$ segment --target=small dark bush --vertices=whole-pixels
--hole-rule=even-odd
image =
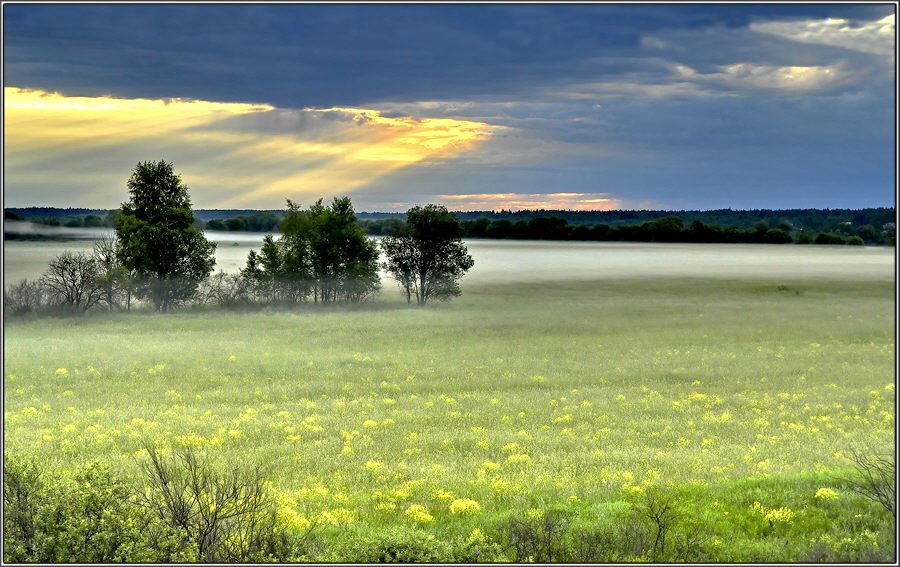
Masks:
[[[4,312],[8,315],[22,315],[40,312],[48,307],[48,295],[46,290],[40,281],[33,281],[23,280],[18,283],[10,286],[4,291]]]
[[[450,544],[420,530],[396,526],[373,535],[360,535],[350,539],[333,560],[350,563],[439,563],[452,562],[452,548]]]
[[[816,235],[814,242],[816,244],[823,244],[838,245],[845,244],[844,238],[839,235],[831,233],[823,233],[821,232]]]
[[[508,527],[510,544],[514,552],[514,562],[535,562],[544,563],[565,561],[567,553],[566,546],[566,538],[569,522],[564,512],[552,510],[538,512],[530,511],[523,515],[511,518]]]
[[[508,561],[503,552],[502,548],[481,532],[474,532],[467,537],[448,540],[442,540],[421,530],[400,526],[396,526],[374,534],[359,534],[348,538],[342,548],[333,550],[327,555],[321,555],[315,559],[322,561],[356,563],[487,563]]]
[[[779,229],[768,229],[763,235],[763,242],[768,243],[777,244],[792,243],[792,237],[786,231]]]

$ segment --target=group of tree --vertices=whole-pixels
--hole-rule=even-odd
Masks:
[[[270,303],[298,303],[311,301],[315,303],[362,302],[379,290],[380,284],[378,273],[378,249],[357,224],[350,198],[337,198],[328,206],[324,206],[321,199],[305,210],[289,199],[281,227],[281,235],[277,240],[268,234],[259,253],[251,251],[241,275],[252,285],[252,290],[257,298]]]
[[[224,231],[272,232],[277,230],[281,219],[278,215],[268,212],[263,211],[250,215],[243,215],[222,219],[211,219],[205,222],[205,230]]]
[[[514,222],[505,218],[494,220],[484,217],[460,222],[463,238],[540,240],[621,241],[654,242],[685,242],[698,243],[837,244],[861,245],[866,244],[894,244],[894,229],[890,226],[878,229],[869,224],[853,227],[848,223],[835,232],[813,232],[796,230],[789,221],[781,220],[773,228],[764,220],[757,221],[750,229],[707,224],[697,218],[686,227],[683,218],[676,216],[668,216],[637,224],[625,224],[614,226],[603,224],[569,224],[566,219],[554,216],[533,218]],[[370,235],[389,235],[404,231],[405,222],[397,218],[373,221],[360,221]]]
[[[52,260],[45,274],[36,282],[24,281],[4,291],[6,312],[24,312],[44,310],[77,315],[98,307],[131,310],[133,299],[145,300],[157,311],[167,311],[194,297],[200,284],[209,276],[213,269],[215,244],[208,241],[194,223],[188,190],[169,162],[138,162],[127,182],[130,199],[123,203],[115,216],[115,238],[101,238],[90,252],[64,252]]]
[[[549,210],[541,209],[512,211],[508,210],[490,211],[460,211],[456,213],[462,222],[471,221],[483,217],[493,220],[507,219],[514,223],[522,220],[526,221],[541,217],[559,217],[574,225],[586,225],[605,224],[615,227],[623,225],[636,225],[672,216],[680,217],[686,227],[698,219],[705,224],[747,229],[762,221],[773,227],[783,223],[788,223],[797,230],[817,232],[837,232],[844,226],[860,227],[867,224],[880,227],[887,223],[895,222],[895,209],[891,207],[872,207],[857,209],[829,209],[809,208],[787,209],[754,209],[668,210]]]
[[[574,240],[615,240],[750,243],[783,243],[854,244],[893,245],[895,238],[895,211],[892,207],[857,209],[819,209],[671,211],[651,210],[581,211],[568,210],[478,211],[454,213],[461,221],[464,238],[492,238]],[[27,208],[5,210],[6,220],[24,220],[39,224],[72,228],[114,227],[119,210],[105,211],[85,209]],[[277,232],[285,213],[273,210],[261,211],[200,210],[194,212],[194,226],[201,229],[220,231]],[[367,235],[380,236],[394,235],[405,227],[406,214],[400,213],[357,213],[357,222]],[[36,239],[53,238],[49,234],[26,232],[7,232],[7,239]],[[657,226],[671,224],[673,218],[681,219],[682,227],[678,232],[664,230],[662,236]]]
[[[184,303],[232,305],[236,304],[359,303],[371,298],[380,288],[379,267],[391,274],[406,293],[407,301],[425,305],[431,299],[445,300],[460,295],[459,280],[474,264],[461,241],[462,231],[458,219],[444,207],[433,205],[411,209],[401,231],[382,243],[387,262],[379,264],[379,247],[359,226],[349,197],[336,198],[328,207],[320,199],[306,209],[289,199],[279,226],[280,237],[266,236],[259,252],[252,250],[240,274],[213,274],[215,245],[205,237],[192,212],[188,189],[170,162],[138,162],[127,182],[129,198],[115,213],[115,238],[100,239],[91,252],[65,252],[52,260],[46,273],[36,282],[25,281],[4,290],[6,312],[11,313],[47,310],[77,315],[96,308],[131,310],[133,300],[145,301],[156,311],[166,312]]]

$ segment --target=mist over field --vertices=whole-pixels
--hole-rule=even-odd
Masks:
[[[891,279],[894,272],[894,249],[883,247],[807,246],[635,243],[606,242],[498,241],[471,239],[466,244],[475,261],[475,266],[463,281],[466,286],[496,283],[584,280],[619,278],[658,278],[673,277],[794,279],[799,278],[864,278]],[[90,250],[93,245],[92,237],[113,236],[113,230],[38,227],[49,235],[77,235],[80,240],[6,241],[4,265],[7,283],[39,277],[51,259],[65,250]],[[244,267],[250,249],[259,250],[264,235],[256,233],[205,231],[207,238],[216,243],[216,270],[234,274]],[[383,288],[392,289],[395,283],[381,272]]]

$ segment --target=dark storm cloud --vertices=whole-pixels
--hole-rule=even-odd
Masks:
[[[421,100],[508,96],[580,77],[616,77],[633,69],[646,54],[640,38],[669,30],[694,30],[712,26],[745,27],[754,19],[884,15],[884,7],[802,6],[579,5],[575,6],[405,5],[5,5],[6,84],[83,95],[111,94],[129,97],[180,97],[213,100],[266,102],[289,107],[347,105],[393,100]],[[695,53],[698,59],[706,59],[711,50]]]
[[[871,206],[893,202],[894,69],[893,21],[888,35],[882,19],[894,13],[892,5],[809,4],[691,5],[187,5],[5,5],[5,84],[75,95],[156,98],[178,97],[215,101],[269,103],[279,107],[279,112],[231,116],[202,128],[208,132],[262,132],[314,140],[333,131],[327,122],[347,120],[343,114],[301,112],[304,107],[360,107],[380,109],[383,117],[448,117],[502,126],[475,150],[393,171],[353,191],[361,209],[396,207],[447,194],[582,192],[613,195],[621,204],[677,207]]]

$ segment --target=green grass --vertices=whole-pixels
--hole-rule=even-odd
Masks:
[[[791,560],[802,556],[825,533],[836,539],[858,537],[866,529],[888,533],[890,520],[876,506],[850,493],[837,477],[847,473],[851,447],[893,452],[894,415],[893,282],[854,280],[802,282],[680,279],[567,282],[470,287],[456,302],[417,310],[387,298],[369,307],[235,313],[222,311],[173,314],[100,314],[77,320],[8,321],[5,330],[5,451],[38,456],[50,471],[101,458],[125,475],[137,475],[143,438],[161,447],[198,446],[224,460],[263,465],[284,506],[330,525],[324,535],[337,541],[346,530],[374,533],[393,524],[412,524],[403,514],[410,505],[422,504],[435,520],[420,527],[441,537],[467,534],[476,526],[497,537],[509,514],[561,506],[583,522],[600,522],[603,511],[629,501],[650,484],[684,491],[714,542],[707,545],[712,560]],[[789,507],[798,517],[788,525],[772,526],[750,508],[755,500],[768,508]],[[450,513],[450,502],[461,497],[476,500],[482,509],[470,515]],[[825,503],[812,497],[820,486],[836,489],[840,499]]]

